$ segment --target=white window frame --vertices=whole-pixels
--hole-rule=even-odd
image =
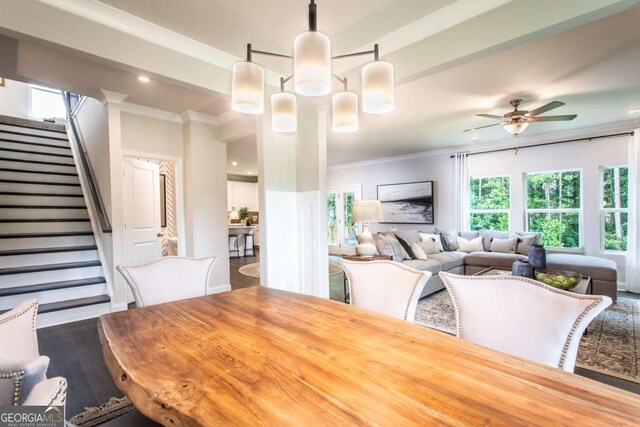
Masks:
[[[584,247],[584,217],[583,213],[584,199],[584,172],[582,168],[572,168],[570,169],[560,169],[539,171],[525,172],[524,175],[523,194],[524,198],[525,226],[526,231],[529,232],[529,214],[534,213],[548,213],[553,214],[574,213],[578,213],[579,229],[579,243],[578,247],[548,247],[551,248],[566,251],[582,251]],[[580,208],[544,209],[528,209],[528,175],[551,173],[557,173],[576,172],[576,171],[580,173]]]
[[[63,119],[66,117],[44,117],[36,116],[32,113],[33,109],[32,91],[35,90],[57,94],[61,97],[60,99],[62,100],[62,94],[61,90],[51,88],[43,86],[32,84],[28,84],[28,113],[30,118],[39,121],[45,119],[49,119],[53,118],[56,119],[61,118],[59,119]]]
[[[344,225],[343,221],[344,215],[344,203],[343,201],[344,193],[355,193],[354,201],[362,200],[362,185],[346,185],[344,186],[339,186],[326,189],[328,194],[332,193],[336,194],[336,216],[338,221],[337,228],[337,245],[329,245],[330,250],[333,253],[342,253],[344,248],[347,248],[347,251],[354,248],[358,245],[350,245],[344,242]],[[362,230],[362,224],[357,223],[356,226],[356,234],[361,234]]]
[[[627,199],[627,208],[603,208],[604,192],[604,175],[605,169],[622,168],[629,168],[629,165],[603,165],[599,167],[599,195],[600,217],[600,252],[604,254],[626,254],[628,251],[610,250],[605,249],[605,213],[626,213],[628,218],[629,211]]]
[[[513,187],[512,184],[511,176],[507,174],[502,174],[500,175],[474,176],[469,177],[468,189],[469,195],[468,199],[469,201],[468,211],[469,213],[469,229],[471,229],[472,219],[471,219],[473,214],[478,214],[487,213],[491,214],[496,213],[506,213],[508,216],[508,223],[511,224],[512,196]],[[471,209],[471,181],[475,179],[490,179],[493,178],[508,178],[509,182],[509,209]],[[507,230],[498,230],[501,231],[509,231],[509,226]]]

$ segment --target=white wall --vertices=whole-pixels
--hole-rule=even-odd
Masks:
[[[183,145],[182,124],[177,122],[163,120],[130,113],[122,112],[121,114],[123,151],[132,152],[136,152],[159,156],[163,158],[168,156],[173,157],[183,157]]]
[[[377,200],[377,185],[423,181],[434,181],[434,206],[435,212],[434,225],[418,224],[370,224],[371,232],[385,231],[393,227],[400,229],[410,229],[431,230],[436,227],[446,230],[455,228],[453,189],[453,172],[454,160],[448,155],[427,156],[421,155],[414,158],[408,158],[397,160],[384,159],[348,165],[329,167],[327,188],[349,185],[362,185],[362,199]]]
[[[0,86],[0,115],[4,115],[22,118],[28,118],[29,110],[28,89],[28,85],[24,83],[5,79],[5,87]]]

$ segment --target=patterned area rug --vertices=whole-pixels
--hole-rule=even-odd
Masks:
[[[596,318],[588,327],[588,334],[582,337],[578,352],[576,366],[640,384],[640,300],[618,298],[617,304],[610,307]],[[416,322],[447,333],[455,334],[455,316],[452,302],[446,290],[442,290],[419,301],[416,316]]]
[[[73,424],[77,426],[87,427],[98,426],[123,415],[134,409],[132,402],[125,396],[121,398],[112,397],[109,401],[97,407],[85,408],[85,411],[71,418],[69,421]]]
[[[260,263],[253,263],[240,267],[239,272],[244,275],[257,278],[260,278]],[[330,259],[329,266],[329,274],[330,276],[339,274],[343,272],[343,270],[340,264],[335,262]]]

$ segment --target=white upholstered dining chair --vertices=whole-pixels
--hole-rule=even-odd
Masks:
[[[40,355],[38,345],[36,329],[36,317],[39,303],[34,299],[30,299],[23,302],[13,309],[0,316],[0,406],[17,405],[64,405],[66,396],[66,380],[61,377],[46,379],[46,373],[50,361],[48,357]]]
[[[419,298],[426,283],[431,276],[430,272],[419,271],[408,267],[396,262],[383,260],[375,261],[355,261],[341,260],[345,272],[349,283],[350,304],[412,322],[414,321]]]
[[[511,276],[462,276],[441,272],[440,276],[452,299],[456,315],[456,333],[458,337],[502,352],[573,372],[580,340],[589,323],[613,302],[606,296],[582,295],[560,290],[531,279]]]
[[[131,266],[117,266],[116,269],[122,274],[132,291],[137,308],[173,301],[207,295],[209,291],[211,276],[211,271],[218,256],[202,258],[193,258],[173,256],[167,256],[148,263]]]

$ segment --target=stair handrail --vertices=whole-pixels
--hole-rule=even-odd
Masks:
[[[76,95],[62,90],[62,95],[70,127],[76,144],[78,157],[85,176],[89,191],[94,202],[99,223],[103,233],[112,233],[112,228],[108,217],[95,179],[94,174],[80,135],[76,121],[76,117],[78,102],[72,112],[71,103],[71,97]]]

